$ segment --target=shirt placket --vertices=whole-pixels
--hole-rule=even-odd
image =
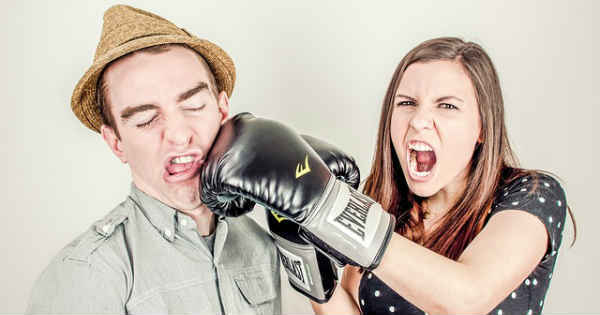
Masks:
[[[178,236],[182,238],[186,241],[190,243],[195,249],[199,250],[202,254],[211,258],[212,260],[213,255],[206,243],[199,235],[197,232],[197,226],[193,220],[183,215],[178,214],[177,220],[177,224]]]
[[[213,261],[216,271],[217,287],[219,291],[220,304],[224,314],[234,314],[238,313],[238,307],[234,304],[235,298],[233,288],[233,281],[227,274],[226,268],[220,259],[225,248],[225,243],[228,233],[229,228],[226,220],[220,217],[217,222],[216,232],[214,247],[214,256]]]

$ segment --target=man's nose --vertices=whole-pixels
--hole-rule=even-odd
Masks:
[[[168,118],[166,125],[165,123],[164,137],[169,144],[176,146],[186,146],[190,144],[192,140],[192,130],[183,117],[178,117],[178,115],[173,116]]]

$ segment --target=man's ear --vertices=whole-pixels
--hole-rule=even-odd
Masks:
[[[127,163],[127,160],[121,146],[121,140],[117,136],[113,128],[109,126],[103,124],[101,127],[101,134],[104,140],[107,144],[111,150],[123,163]]]
[[[218,106],[219,111],[221,115],[221,124],[225,123],[228,117],[230,106],[228,97],[226,92],[225,91],[221,91],[218,96],[217,98]]]

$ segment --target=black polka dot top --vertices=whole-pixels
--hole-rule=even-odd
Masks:
[[[528,315],[541,314],[544,305],[544,301],[551,279],[561,241],[566,215],[566,205],[565,194],[559,183],[552,177],[542,174],[535,176],[524,176],[516,179],[500,189],[494,202],[488,218],[504,210],[520,210],[528,212],[539,218],[545,224],[549,237],[549,243],[546,253],[538,265],[528,277],[498,305],[489,313],[494,315],[521,314]],[[421,315],[426,314],[394,291],[372,273],[364,272],[359,285],[359,306],[362,314],[410,314]]]

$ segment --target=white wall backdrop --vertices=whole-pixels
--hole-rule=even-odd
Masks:
[[[578,241],[572,249],[567,246],[572,239],[572,225],[568,225],[544,311],[548,314],[581,314],[600,313],[598,302],[599,230],[596,226],[600,216],[596,203],[599,177],[594,157],[598,152],[593,123],[599,102],[597,74],[600,70],[598,59],[599,2],[594,0],[552,1],[239,1],[215,0],[174,1],[124,1],[161,15],[200,37],[216,42],[230,54],[236,62],[238,78],[231,102],[233,112],[248,111],[285,122],[299,130],[331,141],[355,156],[364,175],[368,174],[373,154],[381,101],[395,66],[406,52],[420,42],[437,36],[457,36],[480,43],[490,54],[499,72],[505,97],[509,135],[524,167],[550,170],[562,178],[578,223]],[[0,313],[23,313],[32,283],[57,251],[123,199],[129,191],[130,179],[128,168],[117,161],[98,135],[86,129],[71,112],[69,104],[73,87],[90,64],[100,34],[103,11],[117,1],[1,1],[0,6],[2,45],[0,52],[2,113],[0,117],[2,153],[1,209]],[[284,281],[284,313],[312,314],[308,301],[290,289]]]

